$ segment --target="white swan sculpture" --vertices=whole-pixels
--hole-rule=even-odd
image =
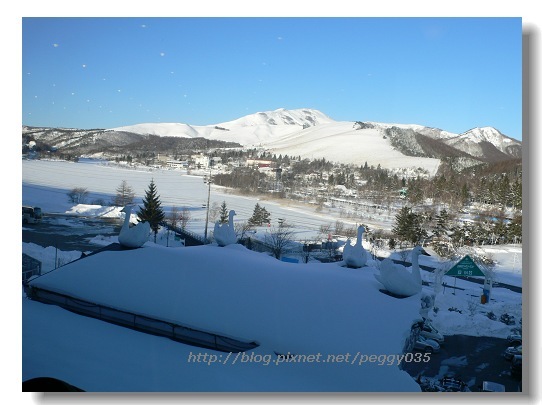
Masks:
[[[380,275],[374,274],[375,278],[382,284],[388,292],[399,296],[406,297],[414,295],[422,291],[422,280],[418,260],[419,254],[427,255],[429,256],[421,246],[417,246],[411,251],[412,261],[412,270],[410,271],[404,266],[393,262],[392,260],[388,258],[383,260],[380,265]]]
[[[359,268],[365,265],[367,261],[368,257],[367,251],[363,248],[362,243],[362,237],[365,230],[364,226],[359,226],[357,232],[357,239],[355,245],[351,245],[350,238],[347,242],[343,249],[343,260],[348,268]]]
[[[228,245],[237,243],[237,236],[235,232],[233,221],[233,216],[236,215],[235,210],[229,210],[229,222],[221,225],[218,221],[215,223],[214,230],[214,238],[218,245],[223,247]]]
[[[148,239],[150,231],[150,222],[141,222],[134,226],[130,227],[130,221],[132,209],[132,206],[126,206],[120,211],[125,213],[125,219],[122,227],[118,236],[119,243],[124,247],[129,248],[138,248],[142,246]]]

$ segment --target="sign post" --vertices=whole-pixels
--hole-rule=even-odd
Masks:
[[[455,292],[456,281],[458,276],[464,277],[472,276],[476,277],[477,276],[485,277],[485,275],[469,255],[466,255],[447,272],[446,271],[446,275],[454,276],[454,296]],[[486,297],[487,301],[488,301],[488,297]]]
[[[484,302],[482,303],[486,303],[489,302],[490,296],[491,291],[493,282],[491,279],[486,278],[484,283],[483,292],[483,298],[482,298]]]

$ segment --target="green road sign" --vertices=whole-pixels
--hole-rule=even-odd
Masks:
[[[468,255],[463,258],[446,273],[446,275],[451,276],[480,276],[485,277],[485,275],[479,267],[475,263],[472,258]]]

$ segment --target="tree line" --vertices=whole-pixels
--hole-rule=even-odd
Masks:
[[[522,159],[512,159],[497,163],[476,165],[466,169],[458,169],[457,158],[442,159],[437,175],[431,177],[424,171],[418,168],[418,175],[413,177],[399,174],[394,171],[365,163],[359,166],[348,164],[336,164],[323,158],[310,160],[272,154],[268,153],[259,154],[260,159],[267,159],[273,161],[276,167],[285,167],[280,176],[280,182],[285,190],[313,186],[324,187],[330,189],[337,185],[342,185],[380,204],[388,204],[401,198],[406,198],[411,205],[418,205],[429,199],[436,205],[447,204],[455,210],[472,202],[494,205],[500,208],[512,208],[520,211],[522,204]],[[250,193],[264,193],[270,190],[276,191],[273,185],[276,179],[261,172],[257,168],[240,167],[232,169],[230,173],[221,173],[214,176],[216,184],[241,190]],[[244,154],[239,151],[228,151],[229,156],[240,156]],[[302,176],[310,174],[317,174],[311,181]],[[286,192],[278,196],[292,197]]]

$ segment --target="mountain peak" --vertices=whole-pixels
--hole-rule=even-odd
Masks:
[[[512,139],[504,135],[498,130],[493,127],[488,126],[484,127],[476,127],[464,132],[458,136],[467,138],[471,141],[478,142],[488,142],[497,145],[503,142],[511,142]]]
[[[257,112],[240,118],[235,120],[220,124],[225,126],[230,125],[251,126],[266,125],[297,125],[302,127],[307,126],[314,126],[319,124],[335,122],[334,120],[318,110],[312,109],[297,109],[289,110],[284,108],[280,108],[272,111]]]

